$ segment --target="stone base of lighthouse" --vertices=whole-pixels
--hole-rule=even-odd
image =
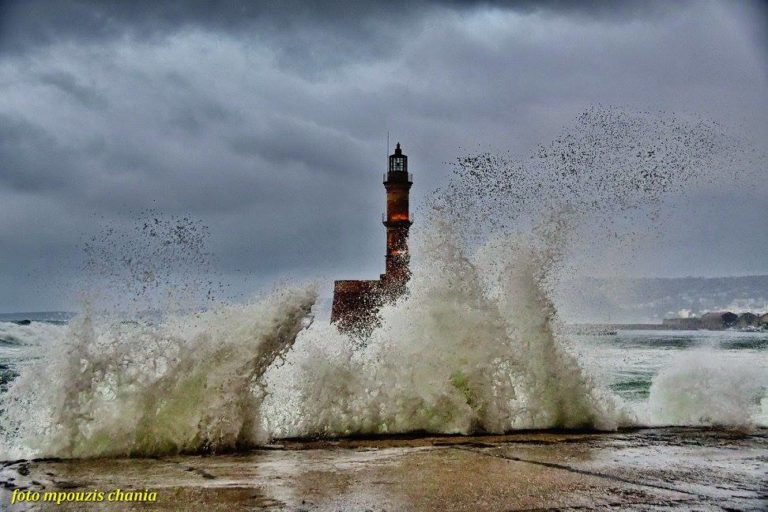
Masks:
[[[377,313],[383,302],[382,285],[380,280],[336,280],[334,284],[334,291],[331,316],[331,322],[335,323],[341,331],[367,331],[378,323]]]
[[[382,274],[380,280],[335,280],[334,285],[334,290],[331,317],[331,322],[336,324],[339,329],[344,332],[354,332],[365,334],[379,324],[378,311],[385,303],[394,301],[405,293],[409,274],[407,267],[394,279],[392,274]]]

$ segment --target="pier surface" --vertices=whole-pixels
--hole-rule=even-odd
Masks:
[[[362,511],[665,510],[768,510],[768,429],[745,432],[704,429],[663,428],[609,433],[569,433],[535,432],[496,436],[462,437],[458,436],[325,441],[287,441],[247,453],[211,456],[177,456],[154,459],[40,460],[0,462],[0,508],[11,510],[215,510]],[[147,490],[158,492],[155,503],[33,503],[8,505],[14,487],[43,493],[52,490],[80,491]]]

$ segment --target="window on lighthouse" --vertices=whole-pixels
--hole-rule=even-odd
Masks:
[[[391,163],[391,171],[403,171],[404,169],[404,159],[402,158],[392,158]]]

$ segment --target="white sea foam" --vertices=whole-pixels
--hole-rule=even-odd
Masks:
[[[756,425],[766,425],[762,407],[768,397],[768,362],[765,355],[757,355],[758,360],[748,361],[732,360],[720,353],[704,350],[696,350],[680,354],[653,379],[647,406],[647,423],[654,425],[693,425],[750,427]]]
[[[448,433],[501,432],[523,428],[577,427],[611,429],[630,421],[616,398],[596,387],[557,341],[551,326],[554,310],[531,268],[541,269],[540,262],[529,254],[521,254],[505,268],[506,281],[497,283],[504,291],[494,294],[483,284],[483,270],[469,261],[444,231],[433,237],[416,252],[418,261],[408,296],[382,310],[382,326],[374,332],[363,349],[357,349],[352,341],[329,327],[312,329],[301,334],[285,365],[270,369],[266,376],[270,393],[264,404],[272,433],[279,436],[339,435],[420,431]]]
[[[297,334],[305,325],[316,294],[313,287],[283,289],[253,305],[227,307],[194,316],[173,317],[156,326],[136,324],[100,324],[86,313],[70,322],[66,338],[47,347],[47,357],[25,368],[4,397],[5,410],[2,416],[3,454],[10,457],[32,455],[91,456],[165,453],[232,449],[240,445],[251,445],[267,437],[260,431],[259,404],[263,394],[259,386],[263,372],[292,345]]]
[[[43,345],[64,335],[67,326],[55,324],[35,321],[23,326],[13,322],[0,322],[0,344],[27,346],[36,346]]]

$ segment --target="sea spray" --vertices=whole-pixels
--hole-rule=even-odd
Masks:
[[[64,341],[53,343],[44,359],[26,368],[3,399],[2,424],[5,454],[79,456],[217,451],[252,446],[270,438],[426,431],[437,433],[501,432],[524,428],[611,428],[638,423],[623,403],[592,380],[570,353],[568,338],[559,332],[555,297],[562,275],[574,271],[574,253],[596,251],[606,240],[632,240],[635,226],[620,219],[653,214],[668,195],[683,192],[688,184],[744,169],[740,142],[726,135],[715,123],[668,114],[594,108],[584,113],[563,135],[523,160],[484,154],[460,158],[450,182],[430,198],[411,233],[412,275],[407,295],[380,310],[381,324],[362,344],[326,324],[304,328],[315,291],[290,287],[249,306],[216,305],[203,314],[182,313],[186,300],[166,297],[178,287],[174,261],[191,239],[193,255],[204,255],[198,238],[142,225],[137,232],[149,243],[128,246],[127,256],[111,234],[105,237],[109,250],[96,252],[94,269],[106,265],[105,281],[129,279],[129,309],[136,312],[147,308],[141,296],[150,292],[150,307],[161,310],[160,320],[120,323],[101,314],[84,313],[69,326]],[[660,377],[653,394],[658,403],[675,403],[675,378]],[[700,422],[702,415],[688,414],[677,422]],[[752,412],[718,415],[726,422]],[[701,401],[695,406],[699,411],[712,405]],[[127,268],[110,270],[113,263]]]
[[[531,269],[542,267],[535,258],[509,268],[521,273],[507,276],[502,293],[493,295],[483,281],[484,269],[471,262],[455,243],[449,224],[435,225],[432,233],[414,245],[414,271],[407,296],[381,309],[381,327],[374,331],[363,348],[357,348],[352,340],[331,328],[313,329],[302,334],[282,367],[270,369],[266,376],[270,394],[264,402],[265,415],[275,436],[375,434],[422,431],[440,433],[502,432],[522,428],[589,428],[612,429],[630,421],[615,398],[598,390],[556,340],[551,325],[553,309]],[[528,252],[513,254],[518,258],[533,258]],[[509,250],[498,257],[512,257]],[[499,299],[515,296],[513,301]]]
[[[123,319],[151,318],[157,320],[169,314],[187,311],[197,311],[211,307],[220,299],[225,287],[219,280],[213,268],[214,257],[208,249],[209,229],[201,220],[185,215],[164,214],[156,208],[130,213],[129,221],[112,220],[103,222],[99,231],[83,241],[83,258],[82,279],[78,284],[81,301],[88,304],[90,312],[100,317],[111,316]]]
[[[561,297],[564,278],[571,279],[589,259],[597,256],[605,271],[606,261],[600,257],[606,247],[625,247],[630,251],[639,236],[653,233],[665,200],[694,188],[726,180],[747,183],[766,164],[766,156],[742,137],[732,134],[719,124],[696,115],[683,115],[667,112],[644,112],[612,107],[592,107],[583,113],[549,144],[542,145],[527,158],[484,153],[458,157],[450,182],[431,197],[420,218],[429,220],[411,231],[418,238],[441,222],[451,223],[454,242],[479,271],[487,293],[497,296],[503,310],[514,317],[509,321],[530,351],[523,360],[529,365],[523,374],[528,378],[525,389],[532,390],[548,404],[562,400],[563,405],[594,404],[614,402],[569,358],[567,337],[557,333],[557,299]],[[571,425],[580,414],[571,411],[564,416]],[[631,416],[622,405],[616,404],[624,421]],[[537,403],[534,409],[541,414],[553,409]],[[562,383],[562,375],[580,374],[578,378]],[[600,415],[593,416],[592,426],[600,424]],[[512,279],[517,280],[514,286],[503,286]]]
[[[72,321],[63,341],[47,348],[48,356],[28,367],[13,384],[4,398],[6,409],[1,419],[4,452],[12,456],[47,455],[74,457],[151,454],[231,450],[239,446],[251,446],[268,436],[260,431],[259,404],[264,395],[260,387],[263,372],[290,348],[299,332],[307,326],[307,319],[316,298],[315,287],[285,288],[251,305],[229,306],[190,316],[174,316],[157,325],[136,323],[102,324],[86,313]]]

